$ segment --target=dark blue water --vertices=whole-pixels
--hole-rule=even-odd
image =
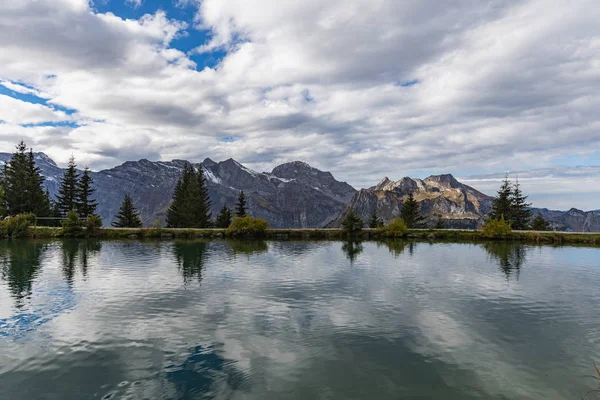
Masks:
[[[0,399],[485,399],[578,399],[595,385],[593,362],[600,363],[600,249],[575,247],[554,248],[504,244],[470,244],[299,242],[104,242],[76,241],[54,242],[17,241],[0,243]]]

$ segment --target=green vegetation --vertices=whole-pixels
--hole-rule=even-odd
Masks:
[[[361,231],[363,227],[364,223],[355,213],[353,209],[350,209],[346,217],[342,223],[342,230],[348,234],[355,234]]]
[[[550,231],[551,229],[550,225],[549,224],[542,216],[538,214],[533,220],[531,225],[531,229],[535,231]]]
[[[57,197],[57,207],[62,216],[66,216],[73,210],[77,210],[77,198],[79,174],[78,174],[74,157],[70,157],[67,168],[62,178]]]
[[[142,227],[142,223],[138,213],[136,209],[134,208],[132,199],[130,195],[126,194],[122,202],[118,213],[116,216],[116,220],[111,223],[112,227],[123,228],[138,228]]]
[[[83,236],[83,223],[74,209],[73,209],[67,214],[66,218],[62,222],[62,229],[61,236],[66,237],[79,237]]]
[[[227,230],[228,234],[232,236],[252,236],[261,237],[265,235],[268,225],[266,221],[261,219],[249,217],[235,217],[230,225]]]
[[[390,238],[400,238],[406,236],[408,232],[408,228],[406,224],[402,219],[397,217],[380,230],[382,236]]]
[[[97,201],[92,198],[95,190],[92,186],[93,181],[90,175],[89,176],[90,171],[88,167],[86,167],[83,172],[81,178],[77,184],[76,201],[77,210],[81,218],[87,219],[95,215],[95,212],[98,205]]]
[[[224,205],[217,217],[215,223],[215,227],[217,228],[226,229],[231,225],[232,219],[231,212],[228,207]]]
[[[510,223],[506,222],[503,215],[498,219],[491,219],[486,223],[482,229],[483,234],[486,238],[499,239],[506,239],[511,235],[512,231]]]
[[[187,163],[183,169],[182,174],[177,183],[173,195],[173,201],[167,212],[167,226],[171,228],[207,228],[212,226],[210,210],[210,201],[203,170],[200,165],[197,170],[193,165]]]
[[[527,196],[523,195],[518,182],[513,186],[506,175],[501,187],[497,193],[497,197],[495,198],[492,206],[492,210],[488,217],[491,220],[498,220],[502,217],[511,225],[512,229],[519,230],[524,230],[528,229],[532,214],[529,208],[531,204],[526,202]]]
[[[247,215],[247,209],[245,195],[243,191],[240,191],[235,208],[235,216],[238,217],[246,217]]]
[[[91,215],[86,221],[85,219],[86,236],[97,236],[100,228],[102,227],[103,223],[101,218],[97,215]]]
[[[400,218],[404,221],[407,227],[412,229],[419,228],[423,228],[425,218],[420,215],[420,204],[413,196],[411,192],[405,201],[403,202],[401,212]]]
[[[22,140],[17,147],[17,151],[12,156],[9,162],[4,165],[0,178],[1,198],[2,203],[0,209],[4,213],[0,216],[14,216],[18,214],[32,213],[38,216],[50,216],[50,200],[43,188],[44,179],[35,163],[33,152],[31,149],[26,153],[27,146]]]
[[[378,228],[383,226],[383,222],[378,216],[376,207],[375,207],[371,216],[368,224],[369,228],[374,229]]]
[[[27,213],[23,214],[19,214],[15,216],[8,217],[0,222],[0,237],[16,238],[20,237],[27,236],[28,232],[28,228],[34,221],[35,215],[31,213]]]

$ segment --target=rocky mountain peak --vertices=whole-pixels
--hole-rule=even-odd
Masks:
[[[372,189],[379,190],[383,190],[383,188],[387,186],[390,182],[390,179],[386,176],[374,187],[372,187]]]
[[[304,162],[300,161],[293,161],[286,163],[282,164],[274,168],[271,173],[273,175],[281,178],[290,179],[298,178],[300,176],[332,175],[328,172],[324,172],[317,169]]]
[[[426,183],[435,183],[441,186],[449,188],[459,188],[462,184],[454,178],[452,174],[442,174],[440,175],[434,175],[430,176],[423,181]]]

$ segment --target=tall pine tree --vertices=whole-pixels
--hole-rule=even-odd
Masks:
[[[22,213],[33,213],[39,216],[49,216],[49,199],[47,198],[43,188],[44,179],[35,163],[33,152],[26,153],[27,146],[22,140],[17,147],[17,151],[12,156],[10,161],[4,165],[3,176],[1,181],[3,194],[2,199],[3,203],[2,207],[7,215],[14,215]]]
[[[191,164],[186,164],[176,185],[173,195],[173,201],[167,212],[167,226],[174,228],[205,228],[211,226],[210,202],[202,169],[197,171]]]
[[[66,216],[71,210],[77,210],[78,206],[78,184],[79,176],[74,157],[72,156],[69,161],[67,168],[62,178],[57,197],[57,206],[62,216]]]
[[[246,202],[245,195],[243,191],[240,191],[237,201],[235,209],[235,216],[238,217],[245,217],[247,214]]]
[[[143,226],[138,212],[134,207],[130,194],[126,194],[122,202],[118,213],[115,220],[112,224],[112,226],[122,228],[137,228]]]
[[[212,226],[211,213],[211,201],[209,195],[202,165],[199,165],[197,170],[195,172],[196,175],[197,195],[193,201],[195,202],[195,216],[194,227],[201,228],[207,228]]]
[[[519,230],[523,230],[528,229],[532,217],[532,213],[530,209],[531,203],[525,203],[528,196],[524,196],[520,188],[520,185],[517,178],[516,183],[513,188],[510,199],[511,201],[511,216],[510,220],[512,229]]]
[[[369,228],[375,229],[380,227],[383,226],[383,222],[382,221],[378,216],[376,206],[373,210],[373,212],[369,220]]]
[[[224,205],[217,217],[215,223],[215,227],[218,228],[224,229],[228,228],[231,224],[232,220],[231,212],[229,208],[225,205]]]
[[[533,220],[532,222],[531,229],[535,231],[548,231],[552,230],[549,223],[541,216],[543,215],[538,214]]]
[[[77,210],[81,219],[86,219],[94,215],[98,204],[96,200],[92,198],[95,190],[92,186],[93,180],[90,175],[90,170],[86,166],[80,179],[77,184],[76,201]]]
[[[512,222],[513,214],[513,200],[512,202],[513,191],[511,183],[508,178],[508,174],[506,174],[503,182],[498,192],[497,193],[497,197],[493,200],[492,209],[489,215],[489,219],[498,220],[503,216],[506,221],[510,223]]]
[[[408,228],[420,228],[424,226],[424,222],[425,218],[420,215],[420,205],[411,192],[403,203],[400,217],[405,223]]]

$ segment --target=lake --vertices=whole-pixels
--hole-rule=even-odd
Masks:
[[[600,248],[570,247],[538,247],[506,243],[465,244],[390,242],[346,243],[342,242],[134,241],[6,241],[0,242],[0,399],[500,399],[580,399],[595,383],[593,362],[600,363]]]

